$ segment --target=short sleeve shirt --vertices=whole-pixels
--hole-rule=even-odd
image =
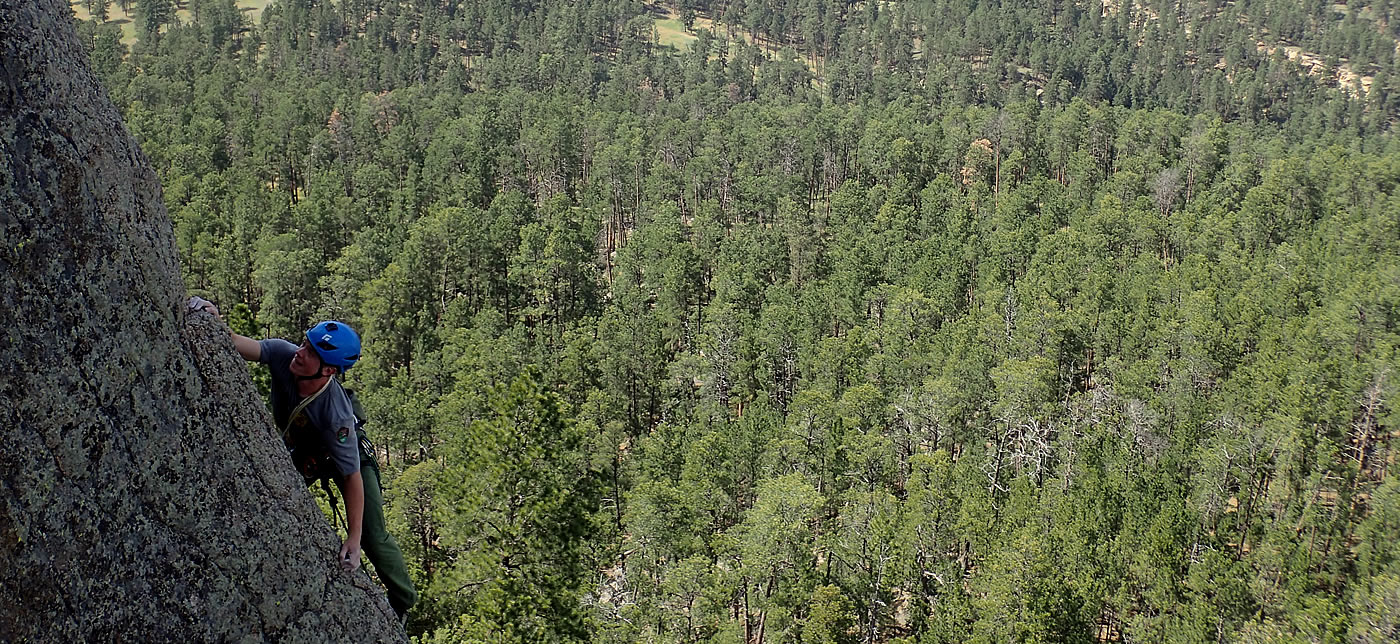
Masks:
[[[361,470],[355,418],[351,404],[340,384],[332,379],[324,392],[305,407],[291,423],[289,446],[293,451],[304,449],[325,453],[333,464],[337,476],[346,477]],[[260,340],[261,353],[260,362],[270,367],[272,412],[279,431],[287,429],[290,414],[303,399],[298,393],[296,377],[290,372],[289,365],[298,347],[288,341],[279,339]]]

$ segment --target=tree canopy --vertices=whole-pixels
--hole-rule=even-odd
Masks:
[[[1395,3],[1234,2],[755,2],[279,0],[250,25],[229,2],[203,2],[147,31],[128,53],[107,24],[86,26],[95,67],[161,176],[176,229],[187,287],[224,305],[245,304],[250,332],[290,337],[319,317],[346,319],[365,335],[365,360],[349,376],[361,390],[386,472],[390,520],[424,594],[408,628],[431,641],[999,642],[1004,641],[1381,641],[1395,636],[1400,589],[1400,513],[1393,467],[1400,337],[1400,179]]]

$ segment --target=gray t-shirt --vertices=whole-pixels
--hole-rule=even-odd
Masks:
[[[337,477],[346,477],[360,470],[360,458],[356,433],[356,420],[349,400],[338,382],[332,379],[326,390],[304,408],[293,421],[287,441],[297,463],[298,450],[307,450],[307,454],[319,459],[328,456]],[[269,366],[271,374],[271,398],[273,415],[280,433],[288,427],[288,417],[302,399],[298,392],[295,377],[288,368],[298,346],[281,339],[260,340],[261,351],[260,362]]]

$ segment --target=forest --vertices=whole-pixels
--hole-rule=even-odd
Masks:
[[[255,337],[295,337],[320,318],[347,320],[364,336],[364,358],[346,377],[367,408],[386,483],[386,513],[421,593],[406,628],[421,643],[478,642],[1385,642],[1400,639],[1400,482],[1396,465],[1400,371],[1400,2],[1279,0],[676,0],[273,0],[256,13],[231,0],[74,0],[94,68],[161,177],[188,290],[220,303],[233,330]]]

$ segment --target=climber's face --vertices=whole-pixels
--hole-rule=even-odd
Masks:
[[[306,378],[322,375],[324,365],[318,353],[310,346],[309,342],[303,340],[289,365],[289,369],[294,375]]]

